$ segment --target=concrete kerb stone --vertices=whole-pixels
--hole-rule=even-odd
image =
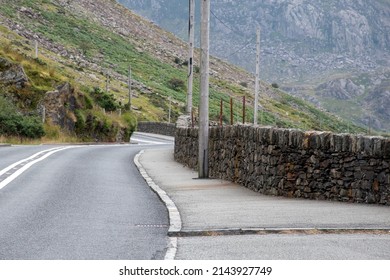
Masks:
[[[145,152],[142,150],[134,157],[134,162],[138,169],[141,175],[152,190],[158,195],[161,200],[165,205],[168,211],[170,225],[168,230],[169,240],[170,240],[168,246],[167,251],[164,258],[166,260],[174,260],[176,255],[177,249],[177,237],[173,237],[182,230],[182,223],[179,211],[175,204],[165,191],[160,188],[152,179],[147,173],[142,165],[139,160],[140,156]]]

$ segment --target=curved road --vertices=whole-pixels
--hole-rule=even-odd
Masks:
[[[166,208],[143,180],[133,162],[134,156],[142,149],[165,145],[171,145],[171,141],[163,139],[156,139],[137,134],[131,145],[66,146],[68,147],[52,146],[17,146],[0,148],[0,259],[35,259],[39,260],[54,259],[69,259],[73,260],[86,259],[92,260],[123,259],[164,259],[167,243],[168,218]],[[16,162],[20,163],[9,170],[10,166]],[[7,183],[13,175],[12,181]]]

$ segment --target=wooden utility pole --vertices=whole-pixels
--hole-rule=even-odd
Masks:
[[[170,96],[169,98],[169,110],[168,123],[171,123],[171,117],[172,105],[172,101]]]
[[[106,75],[106,85],[105,90],[107,94],[109,91],[110,76],[107,70]]]
[[[192,114],[192,109],[193,103],[192,105],[193,93],[193,66],[194,48],[194,44],[195,38],[194,34],[195,12],[195,0],[189,0],[189,46],[188,67],[188,84],[187,105],[187,114],[190,115]]]
[[[257,29],[257,44],[256,63],[256,67],[255,86],[255,95],[254,114],[254,125],[257,125],[258,123],[258,108],[259,98],[259,94],[260,68],[260,33],[261,31],[259,26]]]
[[[233,99],[231,96],[230,101],[230,124],[233,125],[234,123],[233,107]]]
[[[201,3],[201,77],[200,94],[199,117],[199,148],[198,153],[199,157],[198,164],[199,178],[209,178],[209,164],[208,160],[209,150],[209,79],[209,47],[210,25],[210,0],[202,0]]]
[[[131,111],[132,101],[132,89],[131,85],[132,81],[132,77],[131,66],[129,66],[128,81],[128,85],[129,91],[128,95],[129,100],[128,102],[129,106],[129,110]]]
[[[39,51],[38,40],[35,40],[35,58],[38,59],[39,53]]]
[[[243,96],[243,124],[245,124],[246,120],[246,98],[247,97]]]
[[[223,100],[221,97],[220,106],[220,125],[222,128],[223,124]]]
[[[372,118],[371,120],[371,115],[369,115],[368,130],[368,135],[371,135],[371,124]]]

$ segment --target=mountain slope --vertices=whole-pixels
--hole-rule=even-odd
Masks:
[[[94,92],[105,91],[106,85],[110,95],[114,97],[117,103],[123,106],[128,102],[127,74],[130,65],[133,73],[132,91],[133,97],[132,104],[133,114],[140,120],[154,120],[163,121],[168,119],[169,98],[173,101],[173,119],[183,112],[186,98],[185,86],[176,87],[171,84],[174,79],[185,82],[188,73],[185,64],[187,53],[187,44],[164,30],[136,15],[114,1],[92,0],[73,1],[69,0],[38,0],[34,1],[24,0],[0,0],[0,21],[5,31],[2,36],[14,37],[13,32],[26,39],[16,40],[4,38],[14,50],[31,57],[33,41],[38,40],[40,48],[40,59],[46,59],[56,64],[56,69],[61,72],[64,80],[72,83],[83,92],[93,97]],[[261,106],[264,110],[261,121],[265,124],[312,129],[323,129],[337,131],[362,131],[361,129],[339,119],[334,116],[319,110],[301,100],[288,95],[262,82],[261,89]],[[225,121],[228,119],[229,101],[232,96],[235,104],[234,117],[236,121],[241,121],[242,97],[247,96],[247,121],[251,121],[253,108],[252,94],[254,85],[253,76],[247,72],[213,57],[211,63],[210,116],[216,122],[219,118],[219,107],[222,98],[224,102]],[[199,92],[199,76],[197,72],[194,93],[194,103],[197,107]],[[111,77],[106,84],[107,76]],[[199,56],[197,51],[196,62]]]
[[[319,0],[250,0],[238,1],[224,0],[213,0],[211,4],[212,13],[211,20],[211,49],[213,54],[254,72],[255,42],[254,37],[257,23],[262,27],[262,60],[261,75],[264,80],[278,83],[282,88],[315,104],[351,120],[358,124],[368,126],[372,118],[375,129],[390,131],[390,120],[387,115],[376,109],[384,103],[390,105],[387,98],[377,98],[379,83],[382,96],[387,96],[390,91],[388,84],[390,76],[390,1],[386,0],[360,1],[342,0],[323,1]],[[183,38],[187,38],[188,1],[176,0],[118,0],[130,8]],[[353,86],[352,90],[336,86],[336,84],[344,85],[346,81]],[[349,98],[341,93],[347,89]],[[363,88],[359,93],[354,87]],[[358,111],[348,110],[356,107]],[[335,90],[342,95],[334,94]],[[196,1],[199,9],[200,2]]]

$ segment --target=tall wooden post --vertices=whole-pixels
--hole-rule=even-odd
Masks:
[[[193,97],[193,68],[194,46],[194,41],[195,41],[194,37],[194,33],[195,11],[195,0],[189,0],[189,29],[188,33],[189,37],[189,46],[188,67],[188,76],[187,109],[187,115],[191,115],[193,103],[192,101]]]
[[[38,59],[39,55],[39,51],[38,40],[35,40],[35,58]]]
[[[254,113],[254,125],[257,125],[258,123],[258,109],[259,97],[259,93],[260,67],[260,31],[261,33],[260,27],[258,27],[257,32],[257,44],[256,63],[256,67],[255,86],[255,94]]]
[[[233,103],[233,99],[231,96],[230,101],[230,124],[233,125],[234,123]]]
[[[171,123],[171,118],[172,104],[172,100],[170,96],[169,98],[169,113],[168,120],[169,118],[168,122]]]
[[[108,71],[107,70],[106,77],[106,87],[105,90],[107,94],[109,92],[109,88],[110,78]]]
[[[209,178],[209,163],[208,159],[209,153],[209,82],[209,46],[210,24],[210,0],[202,0],[201,3],[201,76],[200,95],[199,118],[199,146],[198,153],[199,157],[198,164],[199,178]]]
[[[243,124],[245,124],[246,120],[246,98],[247,97],[243,96]]]
[[[221,97],[220,106],[220,126],[223,126],[223,100]]]
[[[128,86],[129,90],[128,97],[129,110],[131,111],[132,101],[132,89],[131,85],[132,81],[132,75],[131,66],[129,66],[128,81]]]

